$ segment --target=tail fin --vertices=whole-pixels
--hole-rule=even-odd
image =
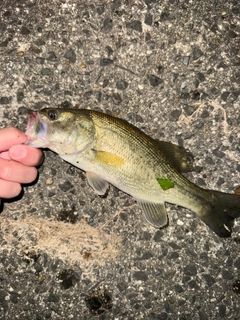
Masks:
[[[240,197],[239,195],[224,193],[216,191],[209,190],[211,201],[207,211],[200,215],[201,220],[207,224],[215,233],[221,237],[231,237],[232,228],[234,223],[234,219],[240,217]]]

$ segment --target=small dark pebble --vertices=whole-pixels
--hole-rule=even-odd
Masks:
[[[223,270],[222,275],[223,279],[228,280],[232,280],[233,278],[233,274],[227,270]]]
[[[121,282],[117,284],[117,287],[119,290],[121,292],[125,290],[126,290],[126,289],[128,285],[124,282]]]
[[[55,52],[51,51],[46,54],[46,59],[49,61],[56,61],[57,60],[57,56],[56,56]]]
[[[118,93],[113,93],[112,96],[112,100],[115,105],[119,105],[122,101],[121,95]]]
[[[42,46],[45,45],[45,41],[40,38],[38,39],[33,43],[38,46]]]
[[[201,82],[203,82],[205,79],[205,77],[203,73],[199,72],[197,74],[197,79]]]
[[[233,98],[237,99],[238,98],[240,94],[240,90],[236,90],[238,91],[232,91],[231,94]]]
[[[167,12],[162,12],[160,16],[160,22],[164,22],[169,20],[170,14]]]
[[[108,86],[109,82],[109,80],[108,79],[104,79],[103,81],[102,88],[104,88]]]
[[[239,258],[235,261],[234,265],[236,268],[240,270],[240,258]]]
[[[102,67],[107,66],[113,63],[113,60],[108,58],[102,58],[100,61],[100,66],[104,66]]]
[[[211,287],[216,281],[213,277],[207,274],[204,274],[202,275],[204,279],[205,280],[208,287]]]
[[[53,74],[53,70],[49,68],[44,68],[41,70],[41,74],[44,76],[52,76]]]
[[[13,39],[10,37],[9,37],[0,43],[0,47],[7,47],[9,42]]]
[[[179,257],[179,253],[177,252],[172,252],[168,255],[168,259],[171,259],[169,260],[174,259],[180,258]]]
[[[135,20],[126,24],[126,28],[130,28],[136,31],[141,32],[142,32],[142,25],[140,21],[139,20]]]
[[[187,106],[184,106],[183,110],[184,110],[187,116],[191,116],[196,110],[196,107],[194,107],[190,105],[185,105]]]
[[[36,62],[39,64],[43,65],[45,61],[45,59],[41,57],[36,57]]]
[[[153,257],[153,254],[149,251],[145,252],[144,252],[141,258],[143,260],[147,260]]]
[[[180,97],[179,95],[179,99],[187,100],[190,99],[190,94],[187,92],[181,92]]]
[[[113,53],[114,52],[111,46],[106,46],[106,49],[108,56],[111,56]]]
[[[177,294],[178,293],[182,293],[183,291],[183,289],[181,285],[176,284],[174,287]]]
[[[10,97],[0,97],[0,104],[5,105],[5,104],[9,104],[10,103],[12,98]]]
[[[20,33],[23,35],[28,35],[32,32],[26,27],[24,25],[21,29]]]
[[[226,91],[222,93],[221,96],[221,100],[226,101],[230,93],[231,92]]]
[[[67,269],[62,271],[58,274],[58,278],[61,282],[61,285],[63,289],[69,289],[71,287],[75,286],[75,284],[80,280],[80,276],[79,273],[71,269]]]
[[[149,32],[146,32],[145,35],[145,41],[148,42],[151,40],[151,36]],[[156,44],[153,42],[152,41],[150,45],[151,45],[151,48],[154,48],[155,45]],[[153,44],[154,44],[153,46],[152,44]]]
[[[8,307],[8,303],[5,299],[5,298],[7,295],[7,294],[4,290],[0,289],[0,303],[1,309],[2,307],[5,311]]]
[[[52,91],[47,89],[43,90],[42,93],[46,96],[51,96],[52,95]]]
[[[71,183],[70,181],[65,181],[64,183],[60,184],[59,183],[59,187],[62,191],[66,192],[70,190],[70,189],[74,187]]]
[[[232,288],[232,289],[235,293],[240,294],[240,280],[237,280],[233,283]]]
[[[199,314],[199,320],[209,320],[205,312],[203,311],[199,311],[198,316]]]
[[[18,302],[18,300],[20,296],[21,295],[16,292],[12,291],[11,293],[10,291],[10,301],[15,304],[19,303]]]
[[[209,113],[208,110],[203,110],[203,112],[201,114],[201,118],[204,118],[202,119],[209,117]]]
[[[87,38],[91,37],[92,33],[91,31],[87,29],[83,29],[82,31],[83,35],[84,33]]]
[[[195,265],[193,264],[188,264],[183,270],[184,274],[185,274],[189,276],[195,276],[197,273],[197,269]]]
[[[0,22],[0,31],[3,32],[7,29],[5,28],[7,28],[5,23]]]
[[[218,149],[214,149],[212,152],[214,155],[220,158],[223,158],[225,155],[225,153],[221,151],[217,148]]]
[[[119,80],[116,82],[116,86],[118,90],[125,90],[128,86],[128,82],[124,80]]]
[[[158,85],[163,83],[164,81],[160,78],[154,75],[150,75],[149,77],[149,81],[151,86],[154,87],[158,86]]]
[[[17,94],[17,101],[18,103],[22,101],[24,97],[24,93],[22,91],[18,91]]]
[[[219,187],[225,182],[224,178],[220,177],[219,178],[217,182],[217,186],[219,186]]]
[[[151,14],[147,13],[145,16],[144,24],[145,23],[147,25],[151,26],[153,21],[153,18]]]
[[[57,294],[51,293],[50,294],[48,298],[48,302],[55,302],[55,303],[59,301],[59,296]]]
[[[222,304],[221,305],[220,304],[218,308],[219,310],[219,316],[222,318],[226,316],[226,306]]]
[[[111,309],[113,305],[112,302],[112,295],[109,291],[105,290],[99,290],[101,289],[93,291],[89,296],[86,297],[85,302],[86,300],[86,305],[89,309],[92,314],[99,315],[103,313],[108,309]]]
[[[199,100],[201,95],[199,91],[195,90],[191,93],[191,99],[194,100]]]
[[[65,54],[64,57],[65,58],[72,63],[75,63],[76,61],[76,55],[73,49],[70,48]]]
[[[199,59],[203,54],[203,53],[200,48],[196,47],[194,47],[192,53],[192,60],[194,61]]]
[[[148,280],[148,276],[147,272],[143,271],[137,271],[133,272],[133,278],[136,278],[134,279],[144,281]]]
[[[169,119],[170,121],[174,121],[174,122],[178,120],[181,114],[181,110],[176,109],[172,111],[171,111],[169,115]]]
[[[161,242],[162,240],[163,235],[164,235],[163,231],[159,230],[157,230],[154,235],[153,240],[156,242]]]
[[[43,270],[42,266],[38,263],[36,261],[36,264],[35,262],[33,266],[37,273],[39,273]]]
[[[113,20],[111,18],[107,18],[103,21],[103,25],[102,30],[104,33],[108,33],[112,30],[113,26]]]
[[[79,215],[75,214],[75,211],[76,209],[74,205],[70,210],[61,210],[58,215],[58,221],[61,221],[70,223],[75,224],[77,222],[78,216]]]
[[[96,8],[96,9],[98,15],[102,15],[103,14],[105,10],[104,6],[100,6]]]

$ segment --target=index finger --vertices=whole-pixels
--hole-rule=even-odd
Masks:
[[[27,139],[27,136],[23,132],[16,128],[12,127],[7,127],[9,128],[0,129],[0,152],[9,150],[10,147],[15,144],[20,144],[24,143]]]

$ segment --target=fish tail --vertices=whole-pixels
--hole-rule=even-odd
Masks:
[[[234,223],[234,219],[240,217],[240,195],[231,194],[210,190],[209,191],[208,206],[204,206],[204,210],[199,215],[202,221],[208,225],[215,233],[221,237],[231,237],[232,228]]]

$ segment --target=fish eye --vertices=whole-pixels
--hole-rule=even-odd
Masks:
[[[48,118],[52,121],[57,119],[57,113],[53,110],[52,110],[48,112]]]

